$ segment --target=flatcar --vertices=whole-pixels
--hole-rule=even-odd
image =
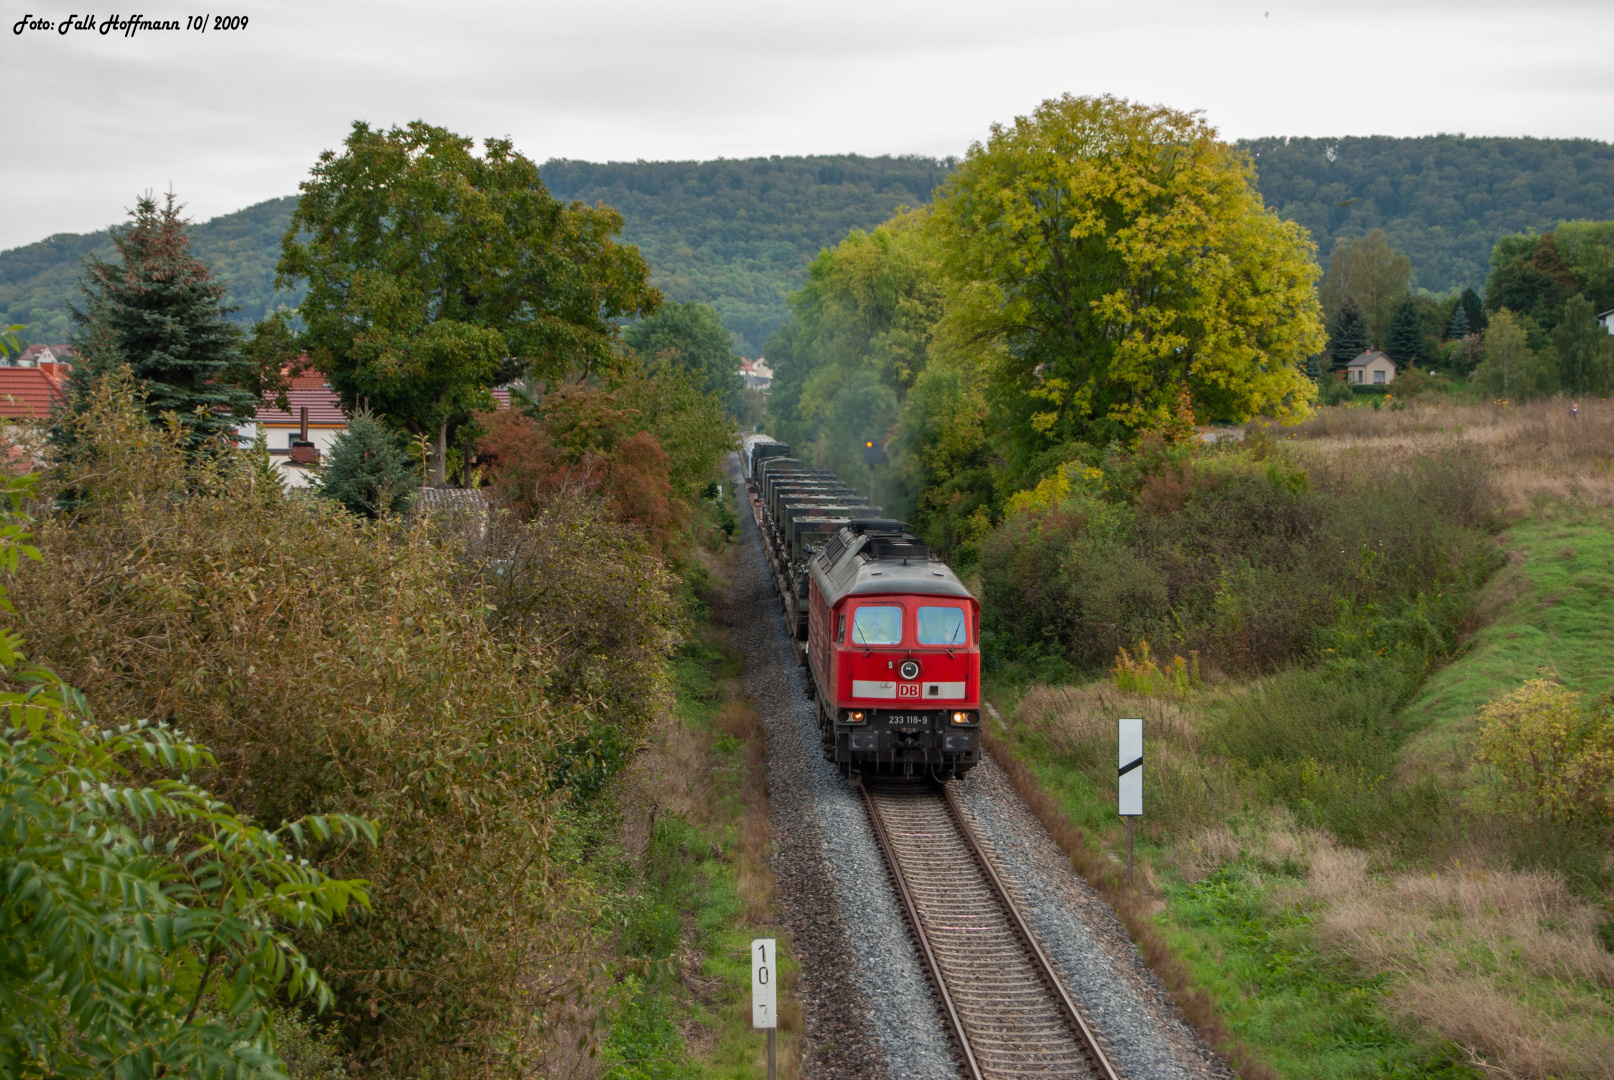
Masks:
[[[904,522],[886,519],[837,479],[790,456],[789,445],[757,433],[742,439],[742,468],[762,543],[816,708],[824,753],[844,774],[944,778],[964,775],[980,759],[980,605],[949,567],[935,556]]]

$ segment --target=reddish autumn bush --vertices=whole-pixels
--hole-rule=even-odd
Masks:
[[[488,472],[494,499],[526,521],[551,499],[567,492],[601,499],[616,520],[638,527],[656,550],[665,551],[690,520],[692,495],[689,478],[711,473],[726,446],[721,415],[704,420],[698,408],[669,415],[649,391],[657,388],[657,378],[637,375],[603,386],[576,384],[549,390],[529,413],[513,410],[481,418],[487,432],[478,444],[478,452]],[[689,421],[700,422],[719,438],[688,439]]]

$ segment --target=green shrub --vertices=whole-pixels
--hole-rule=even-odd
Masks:
[[[1494,770],[1498,795],[1505,809],[1535,819],[1555,822],[1606,816],[1614,802],[1614,699],[1607,694],[1588,704],[1582,693],[1571,691],[1548,678],[1537,678],[1480,709],[1480,760]]]
[[[421,477],[412,465],[397,433],[388,429],[368,411],[360,411],[351,418],[348,428],[338,435],[332,447],[317,489],[318,495],[337,502],[354,514],[371,518],[401,513],[407,508],[421,484]]]
[[[96,722],[82,696],[46,669],[23,669],[22,636],[0,630],[0,676],[13,688],[0,694],[0,878],[0,938],[7,946],[0,972],[0,1073],[8,1077],[200,1075],[237,1078],[279,1075],[267,1005],[279,986],[328,1007],[332,995],[291,935],[317,932],[342,916],[348,905],[369,903],[363,882],[331,879],[292,852],[341,837],[375,839],[370,823],[346,816],[312,817],[268,832],[185,778],[214,764],[211,753],[160,724]],[[39,555],[25,543],[19,506],[26,479],[2,477],[0,489],[12,504],[0,532],[0,565],[15,573],[20,555]],[[0,585],[0,607],[11,607]]]
[[[17,595],[23,626],[105,718],[149,717],[177,724],[213,746],[218,761],[200,775],[210,788],[263,822],[320,813],[362,813],[376,821],[382,837],[375,850],[345,847],[319,852],[331,872],[372,882],[370,917],[299,942],[336,995],[343,1039],[361,1066],[387,1075],[443,1076],[515,1073],[524,1055],[541,1050],[562,993],[572,1002],[589,986],[597,903],[546,854],[558,828],[555,749],[605,728],[631,746],[648,705],[618,708],[616,682],[653,696],[663,671],[671,603],[644,552],[574,503],[558,504],[522,535],[534,554],[512,554],[501,586],[487,583],[497,560],[392,521],[360,521],[326,500],[289,500],[262,484],[244,452],[187,460],[176,436],[145,424],[116,387],[104,387],[85,419],[84,437],[95,446],[95,475],[59,478],[88,494],[77,510],[42,522],[39,540],[51,572],[30,576]],[[515,574],[556,573],[555,581],[515,582]]]
[[[1319,393],[1318,404],[1325,407],[1332,407],[1341,405],[1354,399],[1354,394],[1350,384],[1336,378],[1327,376],[1319,383]]]
[[[1184,460],[1158,456],[1144,465],[1104,467],[1102,485],[1041,499],[1046,483],[1024,501],[1017,496],[1008,517],[981,545],[980,579],[986,624],[1003,656],[1032,644],[1060,651],[1079,667],[1095,671],[1142,638],[1164,653],[1198,652],[1212,668],[1225,672],[1268,672],[1342,647],[1331,635],[1343,616],[1352,626],[1408,618],[1424,650],[1448,648],[1475,585],[1488,570],[1486,535],[1495,501],[1486,468],[1476,456],[1451,452],[1414,458],[1367,473],[1346,464],[1312,465],[1278,455],[1270,443],[1259,441],[1247,448],[1207,451]],[[1413,616],[1440,623],[1432,633]]]

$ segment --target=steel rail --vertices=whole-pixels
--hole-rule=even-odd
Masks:
[[[1105,1080],[1119,1080],[1102,1049],[1096,1036],[1085,1022],[1055,970],[1038,943],[1034,934],[983,849],[963,813],[963,809],[950,785],[945,785],[943,791],[949,811],[959,830],[1004,908],[1041,974],[1055,994],[1067,1018],[1075,1029]]]
[[[950,787],[943,787],[944,818],[957,833],[986,886],[986,893],[1005,915],[1012,941],[1017,939],[1033,973],[1052,997],[1055,1012],[1062,1017],[1075,1039],[1076,1048],[1101,1080],[1120,1080],[1038,942],[1030,926],[991,863]],[[1025,1071],[984,1066],[973,1045],[960,1008],[927,929],[913,888],[901,863],[882,810],[873,793],[860,780],[859,785],[877,839],[887,863],[920,952],[966,1066],[970,1080],[983,1080],[1006,1075],[1050,1075],[1047,1062],[1027,1064]],[[1003,1030],[989,1031],[984,1028],[979,1034],[988,1044],[1001,1043],[1008,1033]],[[1001,1059],[1004,1052],[1001,1044],[992,1056]]]
[[[948,989],[946,980],[926,934],[920,914],[901,868],[881,814],[868,788],[859,780],[858,787],[862,795],[876,836],[907,914],[922,957],[962,1054],[970,1080],[985,1080],[970,1044],[968,1036]]]

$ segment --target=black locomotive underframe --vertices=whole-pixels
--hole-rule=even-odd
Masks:
[[[980,760],[980,725],[955,725],[950,722],[950,711],[868,709],[863,723],[840,723],[838,710],[832,715],[820,706],[819,721],[826,759],[838,765],[846,776],[855,772],[864,775],[961,777]]]

